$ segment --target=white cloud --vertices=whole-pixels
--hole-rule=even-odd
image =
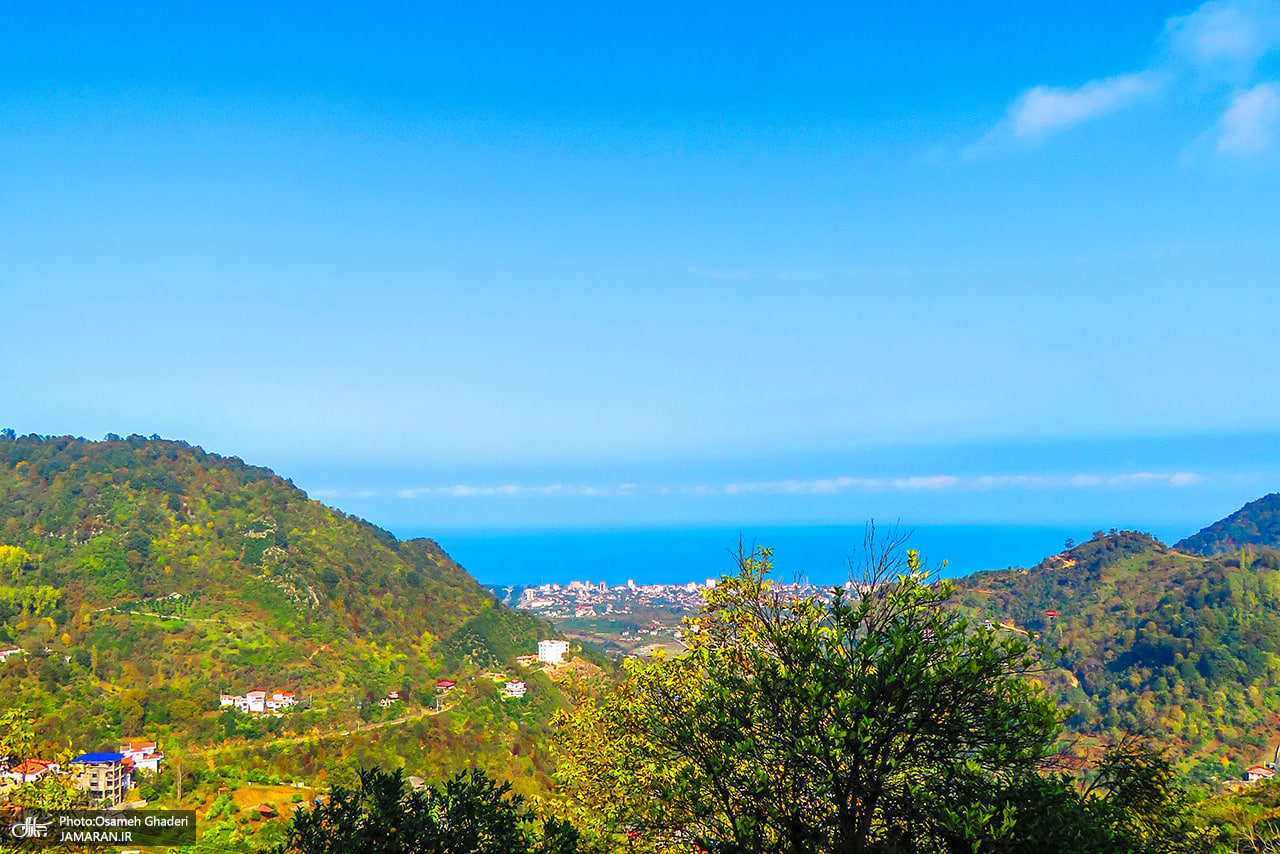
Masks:
[[[1277,128],[1280,124],[1280,85],[1273,83],[1264,83],[1236,94],[1230,106],[1219,119],[1217,150],[1221,153],[1235,155],[1255,154],[1270,148],[1276,137]]]
[[[403,499],[440,498],[564,497],[621,497],[681,495],[707,497],[729,497],[751,495],[801,496],[822,496],[853,492],[988,491],[1006,489],[1036,490],[1147,487],[1183,487],[1203,482],[1204,477],[1192,472],[1163,472],[1138,471],[1106,474],[1092,473],[1062,474],[1012,474],[960,476],[944,474],[879,477],[836,476],[807,479],[800,478],[676,486],[659,484],[645,485],[627,482],[612,486],[558,483],[543,485],[508,484],[479,486],[462,484],[400,489],[392,494]],[[379,492],[325,490],[314,492],[330,497],[378,497]]]
[[[1038,86],[1027,91],[1010,107],[1004,121],[1005,126],[1018,138],[1036,137],[1075,126],[1121,110],[1154,93],[1160,88],[1160,79],[1151,73],[1137,73],[1092,81],[1075,89]]]
[[[1189,14],[1167,19],[1165,29],[1166,49],[1161,59],[1144,70],[1090,81],[1078,87],[1036,86],[1027,90],[1012,102],[999,122],[980,142],[967,151],[971,155],[1009,141],[1033,141],[1128,108],[1167,88],[1190,89],[1194,73],[1198,78],[1196,85],[1222,88],[1251,82],[1259,60],[1280,49],[1280,0],[1210,0]],[[1238,95],[1220,122],[1218,152],[1240,155],[1268,147],[1273,124],[1275,90],[1271,84],[1263,84]]]
[[[1043,475],[1033,474],[987,475],[960,477],[948,475],[916,476],[897,478],[866,478],[842,477],[805,480],[792,479],[728,484],[720,490],[705,486],[695,488],[689,494],[710,495],[741,495],[754,493],[780,495],[826,495],[849,491],[873,492],[892,491],[984,491],[1002,489],[1062,489],[1119,488],[1147,486],[1187,486],[1201,482],[1202,478],[1193,472],[1158,472],[1140,471],[1111,474],[1082,473],[1070,475]]]
[[[400,489],[395,493],[397,497],[404,499],[413,499],[427,497],[479,498],[523,496],[528,495],[547,497],[564,495],[592,497],[619,494],[632,494],[635,485],[623,484],[616,490],[588,485],[567,485],[558,483],[546,485],[527,485],[507,484],[492,486],[482,486],[459,484],[444,486]]]
[[[1168,19],[1166,27],[1171,49],[1176,56],[1187,59],[1203,68],[1227,64],[1250,69],[1260,58],[1280,47],[1280,3],[1273,0],[1216,0],[1204,4],[1188,15]]]

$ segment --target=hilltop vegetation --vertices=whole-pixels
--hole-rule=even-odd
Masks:
[[[1203,850],[1212,840],[1161,758],[1125,748],[1129,734],[1145,734],[1173,760],[1178,775],[1210,791],[1268,755],[1280,738],[1280,554],[1271,548],[1277,495],[1249,505],[1176,549],[1133,531],[1100,532],[1031,568],[986,572],[931,587],[913,555],[897,585],[868,585],[848,601],[762,599],[768,554],[710,593],[690,653],[629,664],[618,692],[587,686],[574,713],[561,686],[514,661],[555,629],[501,604],[428,539],[406,541],[315,501],[273,472],[177,442],[133,436],[101,442],[0,433],[0,649],[21,649],[0,665],[0,714],[20,706],[33,712],[38,751],[65,758],[69,750],[111,749],[123,737],[160,740],[168,772],[144,782],[144,797],[156,804],[198,806],[208,839],[230,851],[285,841],[281,824],[254,824],[237,809],[300,779],[316,790],[361,783],[360,769],[380,766],[440,783],[466,768],[482,768],[523,794],[547,796],[555,774],[568,788],[548,799],[598,842],[654,849],[733,833],[764,850],[840,848],[842,839],[894,840],[907,850],[1065,839],[1079,830],[1105,840],[1087,850],[1155,850],[1130,820],[1181,828],[1186,850]],[[1055,701],[1064,704],[1066,729],[1095,763],[1095,783],[1118,761],[1121,775],[1096,795],[1042,766],[1054,739]],[[1277,821],[1275,785],[1199,804],[1197,814],[1246,834]],[[293,690],[303,702],[283,715],[252,716],[219,707],[218,694],[256,688]],[[877,726],[889,753],[902,747],[901,732],[923,732],[939,752],[893,757],[870,777],[858,765]],[[994,666],[986,695],[958,680],[984,661]],[[518,675],[529,684],[525,700],[503,701],[497,685]],[[706,799],[729,784],[753,796],[722,809]],[[591,655],[571,669],[591,678],[614,664]],[[434,681],[446,675],[459,683],[437,713]],[[377,701],[394,689],[409,702],[382,710]],[[828,795],[839,790],[848,815],[829,814]],[[989,699],[958,718],[918,710],[956,709]],[[1061,652],[1037,660],[1027,637]],[[937,698],[913,695],[947,673]],[[548,746],[559,711],[559,767]],[[974,732],[941,731],[966,720]],[[983,766],[966,742],[983,744]],[[1010,747],[1025,735],[1025,757]]]
[[[893,541],[870,555],[854,589],[798,597],[772,584],[770,550],[740,555],[740,571],[707,592],[687,653],[627,662],[627,680],[600,703],[586,701],[557,719],[566,798],[560,806],[586,838],[618,852],[757,852],[761,854],[810,854],[814,852],[1087,852],[1091,854],[1167,854],[1216,851],[1219,832],[1201,822],[1162,757],[1130,739],[1112,745],[1083,779],[1059,772],[1053,761],[1060,710],[1033,679],[1041,653],[1027,638],[972,624],[947,606],[954,588],[930,575],[916,552],[900,555]]]
[[[448,752],[454,767],[474,761],[506,766],[510,776],[546,776],[533,747],[549,715],[565,701],[549,679],[531,679],[529,702],[505,709],[485,671],[515,672],[510,659],[555,633],[550,625],[502,606],[430,539],[400,541],[384,530],[307,498],[294,484],[268,471],[179,442],[136,436],[94,442],[65,437],[15,436],[0,432],[0,646],[25,650],[0,666],[0,709],[20,703],[34,712],[47,749],[112,749],[120,738],[146,736],[175,751],[237,750],[275,775],[323,772],[325,762],[303,755],[300,739],[394,716],[377,702],[394,689],[408,701],[402,708],[434,706],[434,681],[445,674],[466,682],[461,709],[411,728],[412,737],[344,738],[337,746],[313,742],[313,753],[340,762],[348,780],[361,757],[403,764],[405,756],[422,754],[412,768],[432,766],[432,751]],[[241,693],[254,688],[293,690],[302,702],[289,714],[256,718],[219,707],[219,692]]]
[[[1047,646],[1063,649],[1056,666],[1046,674],[1048,685],[1075,711],[1067,723],[1073,732],[1108,743],[1131,731],[1149,734],[1171,751],[1183,773],[1201,782],[1238,777],[1246,766],[1263,760],[1280,738],[1280,553],[1271,550],[1249,551],[1207,559],[1169,549],[1148,534],[1126,531],[1096,534],[1092,540],[1051,557],[1031,569],[977,573],[956,581],[960,606],[977,617],[1036,633]]]
[[[1229,516],[1178,542],[1174,547],[1178,550],[1206,557],[1236,551],[1245,546],[1280,548],[1280,493],[1273,493],[1247,504]]]

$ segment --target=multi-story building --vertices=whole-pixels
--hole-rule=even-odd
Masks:
[[[249,691],[246,695],[248,706],[249,713],[262,713],[266,711],[266,703],[267,691],[255,690]]]
[[[538,648],[538,660],[545,663],[552,664],[561,664],[564,654],[568,652],[569,646],[569,642],[565,640],[545,640],[539,641]]]
[[[115,806],[122,802],[131,784],[131,773],[132,763],[126,760],[124,754],[108,752],[85,753],[72,760],[79,788],[86,792],[90,801]]]

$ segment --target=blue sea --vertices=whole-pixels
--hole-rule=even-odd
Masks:
[[[497,585],[534,584],[579,580],[621,585],[631,579],[639,584],[699,581],[734,571],[734,558],[740,537],[749,550],[753,545],[772,546],[777,577],[787,581],[800,576],[815,584],[834,584],[847,580],[849,560],[856,560],[865,533],[862,526],[745,526],[741,528],[639,529],[558,531],[486,531],[432,532],[396,531],[401,536],[431,536],[481,583]],[[932,567],[946,559],[944,575],[953,577],[984,569],[1034,565],[1047,556],[1061,551],[1067,538],[1080,543],[1091,536],[1095,526],[1005,526],[921,525],[901,528],[912,532],[906,547],[917,549]],[[1145,528],[1167,543],[1195,532],[1187,528]]]

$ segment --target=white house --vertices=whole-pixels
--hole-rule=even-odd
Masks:
[[[511,680],[506,683],[502,689],[504,697],[517,698],[523,698],[527,692],[527,686],[523,681],[517,680]]]
[[[120,752],[125,758],[131,760],[135,768],[159,773],[160,764],[163,759],[163,754],[159,752],[156,742],[134,741],[120,743]]]
[[[249,702],[246,696],[223,694],[220,697],[220,707],[233,707],[236,711],[249,712]]]
[[[265,706],[268,711],[279,711],[296,705],[296,698],[294,693],[275,690],[274,689],[270,696],[266,697],[264,701]]]
[[[47,774],[57,774],[60,770],[59,763],[38,759],[29,759],[6,770],[0,777],[22,784],[39,780]]]
[[[1245,780],[1248,782],[1255,782],[1262,780],[1271,779],[1276,774],[1272,769],[1261,766],[1254,766],[1247,769],[1245,773]]]
[[[266,705],[267,691],[257,690],[250,691],[245,695],[248,703],[248,711],[251,713],[262,713],[266,711]]]
[[[290,692],[275,690],[269,693],[265,691],[255,690],[241,696],[222,694],[220,700],[220,707],[233,707],[238,711],[254,714],[259,714],[267,712],[278,712],[296,705],[296,697],[294,693]]]
[[[568,652],[569,646],[569,642],[565,640],[545,640],[539,641],[538,648],[538,660],[545,663],[552,664],[558,664],[562,663],[564,655]]]
[[[14,647],[16,648],[11,648],[0,650],[0,665],[7,661],[9,657],[22,655],[25,651],[23,649]]]

